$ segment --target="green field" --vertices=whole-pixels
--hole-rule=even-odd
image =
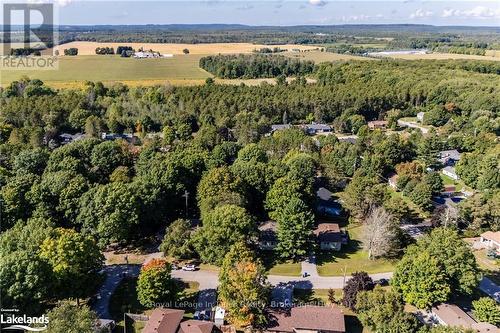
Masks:
[[[40,79],[45,82],[56,87],[62,87],[86,80],[93,81],[111,82],[118,81],[129,83],[134,81],[146,85],[151,81],[158,83],[166,81],[184,81],[188,84],[194,81],[203,81],[212,75],[198,67],[199,60],[203,55],[179,55],[172,58],[150,59],[144,59],[122,58],[118,56],[95,56],[60,57],[57,70],[39,70],[35,71],[15,70],[1,70],[0,84],[5,85],[24,76]]]

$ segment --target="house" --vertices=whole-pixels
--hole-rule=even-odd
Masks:
[[[495,249],[498,254],[500,254],[500,231],[492,232],[494,231],[489,231],[482,233],[480,236],[480,242],[487,247],[493,249]]]
[[[451,150],[439,151],[438,161],[445,166],[453,166],[460,160],[461,154],[455,149]]]
[[[342,333],[346,331],[345,325],[344,314],[338,307],[332,306],[304,306],[302,307],[293,307],[288,310],[275,310],[271,312],[267,328],[265,330],[268,332],[293,333]]]
[[[331,126],[326,124],[322,124],[312,123],[313,124],[308,124],[304,126],[305,132],[310,135],[314,135],[324,133],[330,133],[332,132],[332,128]]]
[[[139,52],[135,52],[133,57],[138,59],[149,58],[159,58],[160,56],[161,55],[157,52],[147,51],[137,51]]]
[[[423,123],[424,118],[425,114],[424,112],[418,112],[416,116],[418,121],[421,123]]]
[[[450,166],[446,166],[446,167],[442,169],[442,173],[447,176],[455,180],[458,180],[459,178],[459,177],[456,173],[455,168]]]
[[[271,132],[279,131],[280,130],[284,130],[292,128],[292,125],[290,124],[274,124],[272,125],[271,126]]]
[[[378,120],[374,121],[369,121],[367,124],[370,130],[378,129],[386,129],[388,125],[388,121]]]
[[[399,177],[398,175],[394,173],[395,174],[390,175],[388,179],[388,182],[389,186],[395,190],[397,190],[397,181]]]
[[[259,234],[258,245],[261,250],[272,250],[276,247],[278,243],[277,234],[277,223],[274,221],[268,221],[261,224],[258,228]]]
[[[443,191],[441,191],[441,195],[445,197],[451,197],[455,196],[456,191],[456,187],[453,185],[445,185]]]
[[[341,231],[338,224],[334,223],[320,223],[314,231],[316,237],[321,249],[324,250],[330,250],[339,251],[344,240],[344,235]]]
[[[208,321],[194,320],[190,320],[182,321],[184,316],[185,311],[180,309],[156,308],[149,317],[149,319],[141,332],[144,333],[211,333],[214,327],[213,323]]]
[[[79,133],[75,134],[63,133],[59,135],[59,138],[61,142],[61,145],[65,145],[75,141],[81,140],[85,138],[85,134]]]
[[[498,333],[498,328],[495,326],[487,323],[481,322],[477,322],[473,319],[466,313],[456,305],[443,303],[439,305],[432,308],[431,313],[434,320],[439,324],[444,326],[455,327],[459,327],[467,329],[471,329],[476,332],[481,333]]]
[[[132,144],[136,144],[138,140],[138,137],[132,134],[126,134],[108,133],[105,132],[101,134],[101,139],[107,141],[111,141],[121,139],[125,140],[129,143]]]

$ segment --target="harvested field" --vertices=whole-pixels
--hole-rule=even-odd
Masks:
[[[202,55],[223,53],[227,54],[236,53],[250,53],[255,49],[259,49],[263,47],[279,47],[285,49],[293,49],[308,50],[317,48],[317,46],[295,45],[290,44],[284,45],[263,45],[247,43],[222,43],[200,44],[185,44],[153,43],[110,43],[88,42],[71,42],[66,44],[55,46],[61,55],[65,49],[72,48],[78,48],[79,52],[79,55],[95,55],[95,49],[98,47],[111,47],[115,49],[119,46],[130,46],[136,50],[142,47],[145,50],[151,50],[159,52],[163,54],[183,54],[183,49],[188,49],[191,55]],[[46,50],[47,54],[52,54],[52,50]]]

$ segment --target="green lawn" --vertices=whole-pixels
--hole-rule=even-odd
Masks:
[[[349,233],[350,241],[348,245],[343,245],[341,251],[335,252],[325,252],[317,254],[318,274],[322,276],[338,276],[344,274],[344,270],[347,275],[357,271],[364,271],[371,274],[374,273],[389,272],[394,270],[395,260],[380,259],[374,260],[368,259],[368,253],[362,249],[361,239],[362,233],[362,226],[358,225],[347,227]]]
[[[468,191],[472,191],[472,189],[471,189],[464,184],[462,180],[455,180],[445,175],[441,172],[439,174],[442,180],[444,185],[455,185],[456,189],[456,191],[460,191],[463,189]]]
[[[300,262],[294,262],[290,260],[284,261],[277,257],[275,252],[271,251],[262,251],[259,256],[262,262],[268,273],[268,274],[272,275],[295,276],[301,276],[301,266]]]
[[[271,268],[269,269],[268,273],[272,275],[294,276],[300,276],[301,274],[301,264],[297,262],[284,262],[286,263],[281,263],[277,264]]]
[[[86,80],[107,82],[120,81],[124,82],[131,81],[146,81],[151,80],[160,82],[170,80],[204,80],[212,75],[198,67],[198,63],[202,55],[190,55],[174,56],[173,58],[151,59],[143,59],[123,58],[119,56],[96,56],[89,56],[60,57],[58,63],[58,69],[54,70],[2,70],[0,80],[0,84],[4,85],[23,76],[28,76],[31,78],[37,78],[49,84],[73,83]]]

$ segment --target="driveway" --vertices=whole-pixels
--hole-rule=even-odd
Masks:
[[[130,276],[138,276],[140,269],[140,265],[107,265],[103,270],[106,275],[106,279],[104,283],[101,287],[98,292],[98,296],[97,301],[93,304],[93,309],[97,314],[99,319],[111,319],[109,311],[109,305],[111,296],[125,275]]]

